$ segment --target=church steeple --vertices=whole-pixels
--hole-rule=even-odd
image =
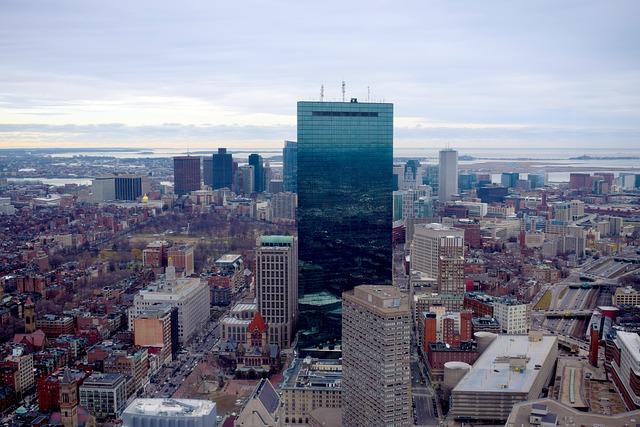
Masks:
[[[60,382],[60,400],[61,422],[66,427],[78,427],[78,390],[76,382],[68,368],[65,368],[63,376]]]
[[[35,315],[35,305],[30,297],[28,297],[24,304],[23,310],[24,328],[26,333],[31,333],[35,332],[36,328]]]

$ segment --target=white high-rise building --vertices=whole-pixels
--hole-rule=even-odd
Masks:
[[[458,193],[458,154],[456,150],[448,149],[439,151],[439,176],[438,197],[441,202],[451,201],[453,195]]]
[[[408,297],[397,288],[388,286],[361,285],[343,294],[342,333],[343,367],[343,416],[342,425],[347,427],[356,426],[408,426],[412,424],[410,362],[410,346],[411,314]]]
[[[530,318],[531,314],[529,304],[518,302],[514,300],[500,300],[493,303],[494,317],[498,322],[503,333],[510,334],[524,334],[528,333],[530,326]]]
[[[439,273],[440,257],[445,255],[450,256],[462,256],[464,252],[464,230],[443,225],[439,223],[430,223],[432,224],[416,225],[415,227],[411,249],[411,269],[425,274],[429,277],[435,279],[439,278]],[[458,250],[453,251],[448,247],[453,247]]]
[[[256,257],[256,288],[258,309],[267,324],[269,329],[268,334],[270,344],[276,344],[282,348],[289,348],[293,339],[298,313],[298,268],[297,239],[292,236],[283,236],[272,235],[259,237],[257,242]]]
[[[209,286],[199,278],[176,278],[175,268],[171,261],[166,270],[165,277],[142,290],[134,297],[134,302],[129,311],[129,329],[133,330],[134,320],[147,308],[157,303],[164,303],[178,308],[178,333],[180,343],[184,343],[203,327],[209,318],[210,300]]]

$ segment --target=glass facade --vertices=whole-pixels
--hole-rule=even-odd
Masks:
[[[283,149],[283,181],[284,191],[297,193],[297,143],[294,141],[285,141],[285,146]]]
[[[263,159],[261,155],[255,154],[250,154],[248,160],[249,165],[253,166],[254,170],[254,186],[253,190],[257,193],[261,193],[265,191],[264,184],[264,168]]]
[[[142,177],[121,177],[117,176],[119,177],[115,177],[115,194],[116,200],[125,200],[134,201],[139,197],[143,196],[143,190]]]
[[[212,173],[213,175],[211,180],[213,189],[227,188],[231,189],[233,180],[233,162],[232,155],[226,152],[226,148],[219,148],[217,153],[213,153],[212,158]]]
[[[342,292],[361,284],[390,284],[392,271],[392,187],[393,165],[393,104],[387,103],[299,102],[297,106],[298,138],[298,205],[300,325],[299,345],[302,349],[322,343],[340,341],[341,329],[340,297]]]

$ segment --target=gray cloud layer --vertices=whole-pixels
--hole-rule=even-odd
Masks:
[[[440,2],[422,1],[297,2],[293,1],[195,2],[136,1],[132,2],[2,0],[0,10],[0,145],[67,144],[95,145],[139,141],[141,146],[187,139],[197,144],[228,140],[264,144],[295,137],[295,101],[318,98],[320,84],[324,83],[327,99],[339,99],[341,79],[347,80],[348,95],[366,99],[368,85],[373,99],[395,102],[397,118],[396,135],[398,143],[450,139],[496,145],[505,140],[526,143],[637,147],[640,134],[640,3],[635,1]]]

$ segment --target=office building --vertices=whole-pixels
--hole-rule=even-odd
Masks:
[[[284,421],[285,425],[294,424],[301,426],[309,425],[309,414],[318,409],[324,408],[341,415],[342,401],[342,365],[339,360],[330,359],[326,360],[307,357],[303,359],[294,358],[289,369],[284,371],[284,379],[280,387]]]
[[[244,277],[244,265],[242,257],[240,254],[225,254],[215,261],[215,275],[208,278],[210,285],[219,285],[229,288],[232,294],[238,293],[245,286]]]
[[[163,267],[167,265],[168,255],[168,249],[170,245],[168,241],[158,241],[149,242],[146,247],[142,252],[143,265],[144,267],[159,268]]]
[[[0,361],[0,368],[6,369],[9,374],[2,373],[6,385],[10,386],[17,394],[21,396],[32,390],[35,384],[34,367],[34,361],[33,354],[26,354],[25,350],[21,347],[17,347],[12,350],[12,354],[8,356],[2,361]]]
[[[124,408],[127,399],[126,394],[126,380],[123,374],[115,373],[99,373],[95,372],[85,379],[79,389],[80,399],[80,405],[85,408],[94,416],[99,419],[119,417]]]
[[[507,172],[501,174],[501,183],[500,181],[501,186],[508,188],[514,188],[518,182],[520,178],[520,177],[519,173],[515,172]]]
[[[284,191],[297,193],[297,143],[294,141],[285,141],[285,145],[283,149],[283,171]]]
[[[284,185],[283,180],[277,179],[270,179],[267,184],[267,191],[272,194],[280,193],[285,191],[284,189]]]
[[[149,353],[158,354],[162,363],[170,363],[176,355],[179,347],[178,322],[178,312],[177,308],[165,303],[157,303],[145,307],[133,321],[134,339],[134,345],[148,348]]]
[[[167,250],[167,257],[172,259],[173,265],[177,271],[182,273],[186,277],[191,276],[194,272],[194,247],[190,245],[174,245]]]
[[[255,171],[254,166],[250,165],[244,165],[239,167],[236,171],[234,185],[234,192],[249,195],[255,192]]]
[[[254,180],[253,191],[257,193],[263,193],[265,188],[264,185],[265,168],[262,156],[254,153],[249,155],[248,164],[253,167],[254,175]]]
[[[217,423],[216,403],[206,400],[167,398],[137,398],[129,404],[122,414],[123,427],[150,427],[154,426],[171,427],[215,427]]]
[[[296,216],[297,198],[297,194],[290,192],[275,193],[271,199],[272,219],[274,221],[295,221]]]
[[[218,152],[212,155],[212,171],[213,175],[212,180],[212,188],[215,189],[226,188],[231,189],[233,181],[233,161],[232,154],[228,153],[227,152],[226,148],[218,148]]]
[[[420,224],[415,226],[411,251],[411,270],[419,271],[432,278],[439,278],[439,268],[441,261],[440,256],[458,257],[464,255],[464,230],[437,223],[430,224]]]
[[[116,175],[114,179],[115,191],[115,200],[134,201],[141,197],[149,192],[149,181],[147,176],[135,175]]]
[[[628,409],[635,409],[640,408],[640,335],[636,332],[617,331],[612,343],[607,343],[607,353],[612,356],[609,360],[611,369],[609,371],[615,383],[623,398]]]
[[[178,330],[179,340],[181,344],[187,341],[205,325],[209,317],[210,296],[208,286],[198,278],[177,278],[174,265],[167,266],[165,277],[155,282],[139,292],[134,298],[133,306],[129,309],[129,329],[133,330],[134,320],[148,307],[156,303],[166,303],[178,309]]]
[[[426,198],[428,201],[431,197],[431,188],[428,186],[421,186],[417,188],[411,188],[403,191],[404,194],[402,200],[402,208],[403,214],[402,218],[406,219],[409,218],[417,218],[418,208],[418,201],[423,198]]]
[[[452,200],[454,194],[458,194],[458,155],[457,151],[450,149],[440,150],[439,157],[439,174],[438,197],[439,201],[443,203]]]
[[[626,287],[617,287],[612,298],[612,304],[615,306],[621,305],[640,306],[640,292],[630,285]]]
[[[530,304],[522,303],[512,299],[496,299],[493,303],[493,315],[501,327],[501,332],[507,334],[525,334],[529,331],[530,325],[530,318],[531,314],[530,309]]]
[[[124,375],[126,379],[126,396],[128,398],[140,391],[149,381],[149,355],[146,348],[129,347],[126,349],[117,349],[111,352],[103,361],[103,373],[118,373]]]
[[[435,194],[439,194],[439,165],[425,165],[425,170],[423,174],[422,181],[423,185],[429,185],[432,189]]]
[[[455,386],[451,392],[451,404],[449,414],[453,419],[470,421],[475,420],[496,423],[505,423],[513,406],[518,403],[539,398],[553,376],[557,353],[558,338],[554,336],[544,336],[532,333],[531,335],[498,335],[476,361],[473,366]]]
[[[192,156],[179,156],[173,158],[174,164],[174,193],[180,196],[187,194],[193,191],[201,189],[201,161],[200,157]]]
[[[282,236],[270,235],[258,237],[256,253],[256,273],[255,278],[258,309],[269,327],[268,336],[271,344],[275,344],[282,348],[289,348],[294,337],[298,313],[298,270],[297,239],[292,236]]]
[[[202,176],[204,185],[213,188],[213,157],[202,157]]]
[[[115,188],[115,178],[112,176],[105,177],[97,177],[92,180],[92,192],[94,202],[99,202],[112,201],[116,199]]]
[[[42,330],[48,338],[55,338],[61,335],[70,335],[74,333],[74,321],[73,317],[67,316],[59,316],[51,314],[47,314],[37,319],[35,323],[36,329]]]
[[[527,177],[528,182],[529,181],[531,189],[534,189],[538,188],[543,187],[546,185],[547,181],[547,177],[545,172],[540,172],[542,173],[529,173]]]
[[[479,199],[484,203],[500,203],[504,202],[505,198],[508,194],[508,188],[503,186],[493,185],[483,185],[478,188],[477,193]]]
[[[361,285],[343,294],[343,322],[342,326],[343,362],[343,425],[348,427],[353,426],[411,426],[413,420],[411,408],[410,347],[411,317],[408,296],[395,287],[383,286]]]
[[[329,340],[339,340],[341,319],[339,305],[341,293],[361,283],[390,284],[392,268],[392,179],[393,157],[393,105],[388,103],[360,103],[355,99],[348,103],[332,102],[298,102],[298,135],[298,228],[300,267],[301,327],[305,332],[301,337],[301,346],[312,345]]]

